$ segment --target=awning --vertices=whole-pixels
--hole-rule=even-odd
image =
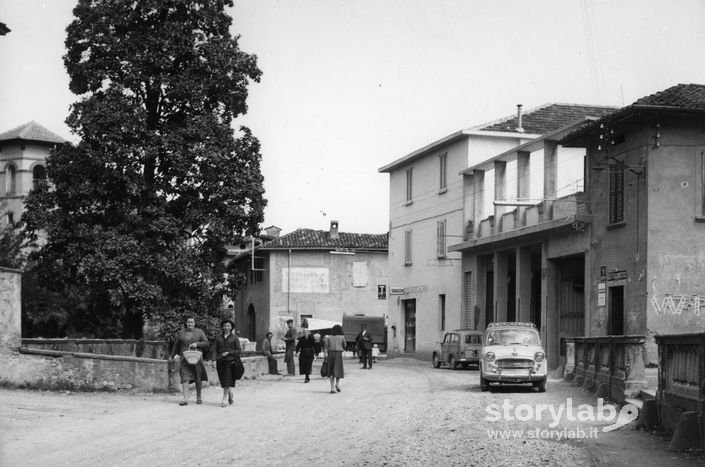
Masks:
[[[306,320],[308,324],[308,329],[312,331],[314,330],[329,329],[336,325],[341,325],[341,322],[335,321],[326,320],[310,318],[307,318]]]

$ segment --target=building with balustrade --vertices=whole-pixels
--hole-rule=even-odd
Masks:
[[[496,192],[500,201],[506,201],[505,193],[518,186],[516,162],[510,162],[511,156],[493,160],[496,156],[549,134],[558,137],[559,131],[589,117],[601,117],[615,108],[566,104],[549,104],[524,112],[519,105],[516,115],[453,133],[380,168],[380,172],[389,174],[390,186],[389,280],[391,293],[388,303],[389,345],[388,352],[391,356],[408,354],[422,358],[430,358],[433,349],[445,330],[461,328],[482,329],[490,315],[494,321],[495,310],[504,308],[504,303],[494,304],[505,291],[494,292],[494,286],[489,286],[487,272],[495,271],[490,261],[481,273],[468,267],[463,252],[478,235],[488,236],[490,231],[504,236],[514,210],[503,206],[495,208],[492,203]],[[521,197],[532,195],[543,200],[543,163],[538,160],[530,166],[522,167]],[[537,268],[536,248],[532,247],[523,252],[534,263],[527,267],[534,272]],[[485,245],[473,251],[473,255],[481,252],[484,259],[494,258],[491,245]],[[559,179],[552,180],[549,175],[547,189],[561,193]],[[525,178],[535,174],[541,181],[536,184],[539,190],[530,187]],[[575,262],[565,265],[572,270],[578,268],[582,276],[583,267]],[[523,306],[539,309],[540,304],[529,300]],[[515,225],[522,223],[525,209],[523,205]],[[539,315],[521,312],[518,316],[538,319]],[[537,285],[530,282],[520,287],[536,290]],[[577,186],[579,181],[574,177],[568,188]],[[503,278],[508,283],[511,278],[509,268]],[[543,202],[549,214],[554,208]],[[481,171],[484,175],[483,183],[479,183]],[[566,174],[573,176],[572,169],[567,169]],[[557,212],[565,205],[558,203]],[[551,193],[550,198],[556,198],[556,193]]]

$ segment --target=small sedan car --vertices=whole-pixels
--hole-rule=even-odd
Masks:
[[[448,364],[451,369],[456,369],[460,364],[466,369],[470,364],[478,366],[480,359],[480,354],[482,346],[482,331],[465,329],[460,329],[446,332],[443,341],[437,345],[433,352],[433,367],[438,368],[443,364]]]
[[[541,392],[546,391],[547,371],[545,352],[541,344],[539,332],[533,323],[510,322],[501,322],[499,323],[490,323],[485,332],[484,344],[481,351],[480,378],[481,391],[488,391],[490,383],[508,384],[530,383]]]

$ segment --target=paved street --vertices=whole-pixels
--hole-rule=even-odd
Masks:
[[[372,371],[360,369],[355,360],[347,357],[342,392],[330,395],[328,381],[317,376],[307,385],[301,377],[268,376],[238,383],[235,406],[220,408],[220,388],[212,387],[204,392],[204,405],[177,406],[179,395],[165,394],[59,393],[0,389],[0,418],[2,422],[0,461],[1,466],[190,465],[480,465],[607,465],[676,466],[701,465],[704,457],[668,452],[664,441],[656,436],[629,426],[607,433],[601,431],[607,422],[579,422],[562,420],[559,426],[549,427],[550,421],[487,421],[489,404],[529,404],[565,404],[568,397],[576,408],[581,404],[595,404],[595,396],[561,381],[550,381],[548,392],[542,395],[527,388],[503,389],[486,393],[480,391],[477,370],[433,369],[429,363],[408,359],[382,360]],[[528,433],[576,432],[577,426],[586,433],[598,432],[597,439],[530,439]],[[524,439],[491,438],[488,430],[504,430],[512,436],[523,435]]]

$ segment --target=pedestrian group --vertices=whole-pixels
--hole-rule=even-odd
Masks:
[[[323,350],[324,357],[321,375],[329,378],[331,395],[341,392],[340,381],[344,376],[343,353],[346,349],[346,342],[341,325],[336,324],[332,327],[331,334],[322,338],[318,333],[312,334],[305,325],[299,334],[290,318],[287,322],[287,331],[282,339],[285,345],[285,362],[287,366],[287,376],[295,376],[295,358],[298,354],[299,366],[299,374],[304,376],[304,383],[309,383],[314,361]],[[181,406],[188,405],[189,385],[195,383],[196,393],[196,404],[202,404],[202,383],[208,380],[203,354],[212,348],[203,330],[195,327],[195,318],[189,315],[184,318],[184,327],[176,336],[169,358],[173,361],[178,359],[178,368],[182,390]],[[233,389],[238,379],[242,378],[245,369],[241,360],[242,348],[233,320],[225,319],[220,324],[222,332],[216,336],[211,359],[215,364],[220,384],[223,390],[221,407],[225,408],[234,403]],[[378,350],[364,323],[356,339],[356,344],[364,369],[371,369]],[[268,374],[279,375],[277,360],[274,354],[275,347],[272,342],[273,332],[267,332],[261,346],[262,354],[268,358]]]

